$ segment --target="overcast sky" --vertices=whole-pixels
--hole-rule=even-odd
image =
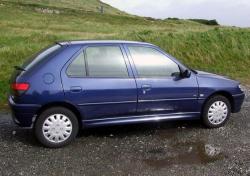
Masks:
[[[188,18],[193,18],[216,19],[221,24],[225,25],[245,27],[250,27],[250,0],[102,0],[102,1],[111,5],[119,9],[132,14],[143,16],[148,16],[156,18],[160,18],[175,17],[187,19]]]

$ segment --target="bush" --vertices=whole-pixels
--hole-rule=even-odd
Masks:
[[[149,21],[158,21],[160,20],[155,18],[149,17],[145,17],[143,18]]]
[[[175,17],[173,18],[168,17],[170,18],[167,18],[167,20],[175,20],[176,21],[180,19]]]
[[[189,20],[203,24],[208,25],[218,25],[220,24],[216,21],[218,20],[213,19],[215,20],[198,19],[189,19]]]

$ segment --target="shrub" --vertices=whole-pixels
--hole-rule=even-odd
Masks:
[[[175,20],[176,21],[181,19],[175,17],[173,18],[169,17],[169,18],[166,19],[169,20]]]
[[[218,25],[220,24],[216,21],[218,20],[213,19],[215,20],[198,19],[189,19],[189,20],[203,24],[208,25]]]

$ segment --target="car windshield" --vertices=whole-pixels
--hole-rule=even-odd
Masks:
[[[58,50],[58,49],[62,47],[61,46],[57,44],[56,45],[50,46],[37,53],[32,56],[25,62],[24,63],[22,66],[22,67],[24,70],[28,70],[33,67],[39,63],[48,56],[52,54]]]

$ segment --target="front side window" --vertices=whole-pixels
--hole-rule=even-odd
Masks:
[[[128,74],[126,64],[121,50],[119,46],[92,46],[85,49],[85,57],[88,69],[88,76],[93,77],[128,77]]]
[[[133,59],[135,65],[138,73],[139,78],[140,77],[168,77],[180,72],[178,65],[166,56],[160,52],[155,49],[147,47],[135,46],[129,46],[129,50]]]

